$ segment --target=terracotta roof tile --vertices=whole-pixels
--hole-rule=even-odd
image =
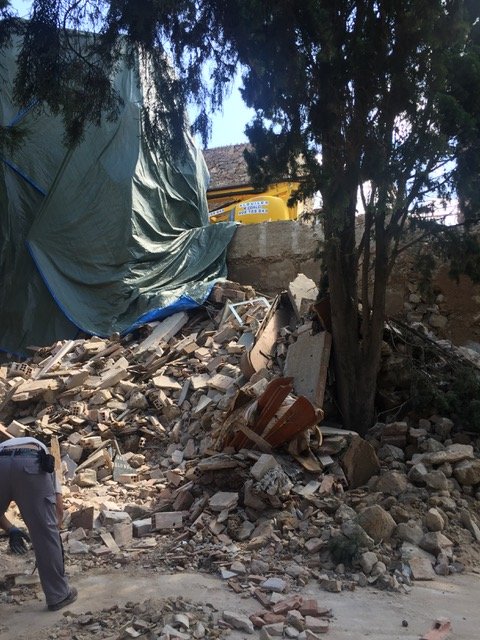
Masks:
[[[247,166],[243,156],[243,151],[249,146],[244,143],[203,150],[203,154],[210,173],[210,179],[209,190],[217,189],[250,185],[250,179],[248,173]]]

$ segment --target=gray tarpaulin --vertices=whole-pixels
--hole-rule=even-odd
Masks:
[[[27,134],[24,144],[14,153],[4,152],[0,168],[0,350],[23,354],[27,346],[51,344],[54,340],[74,337],[80,330],[102,336],[125,331],[141,323],[203,302],[216,278],[225,276],[225,251],[236,227],[231,224],[209,225],[206,192],[208,173],[201,153],[187,137],[187,153],[166,157],[159,146],[147,144],[142,123],[142,83],[138,71],[125,67],[116,76],[116,86],[124,102],[118,121],[89,127],[81,144],[69,151],[63,144],[63,130],[60,120],[33,108],[21,114],[11,99],[15,52],[11,50],[0,55],[0,118],[3,125],[26,126]]]

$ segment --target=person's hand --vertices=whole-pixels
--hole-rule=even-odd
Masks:
[[[8,532],[9,536],[9,545],[12,552],[16,554],[24,554],[28,551],[25,541],[30,542],[30,538],[27,534],[16,527],[12,527]]]

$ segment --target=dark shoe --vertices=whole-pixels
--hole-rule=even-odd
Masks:
[[[68,605],[74,602],[77,598],[78,594],[77,589],[72,587],[68,596],[63,600],[58,603],[52,605],[48,605],[48,611],[55,611],[59,610]]]

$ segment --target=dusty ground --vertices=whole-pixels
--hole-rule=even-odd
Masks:
[[[301,591],[302,595],[316,598],[323,605],[331,608],[334,616],[325,639],[338,640],[418,640],[437,617],[449,617],[453,626],[452,640],[474,640],[479,637],[480,613],[478,602],[480,579],[479,574],[464,574],[422,583],[417,582],[410,594],[391,593],[367,588],[338,594],[323,592],[313,580]],[[198,603],[210,604],[219,613],[228,610],[250,614],[261,608],[255,599],[234,594],[218,577],[196,573],[164,574],[128,566],[117,570],[81,572],[71,577],[72,584],[79,588],[79,599],[68,609],[75,614],[100,611],[116,604],[121,606],[128,602],[142,602],[147,598],[158,599],[182,597]],[[47,613],[40,591],[38,597],[25,600],[22,604],[0,603],[0,639],[5,640],[55,639],[59,622],[65,619],[65,611]],[[242,632],[230,632],[226,637],[236,640],[248,637]]]

